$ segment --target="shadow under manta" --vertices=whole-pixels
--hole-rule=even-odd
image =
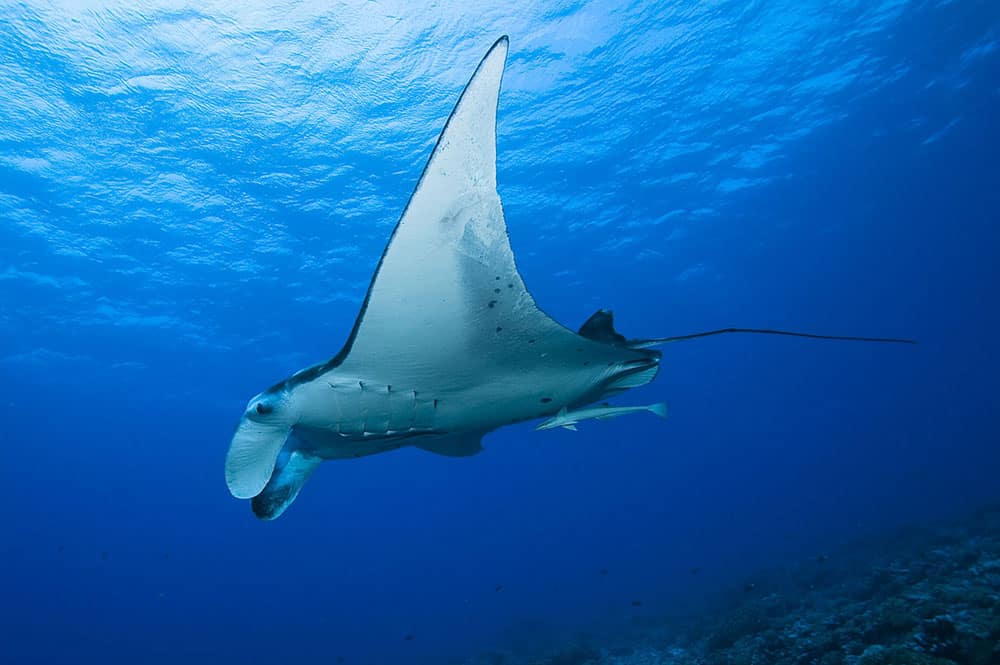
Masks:
[[[615,331],[610,311],[598,311],[575,333],[540,311],[517,271],[496,186],[496,112],[509,39],[501,37],[483,58],[452,111],[383,254],[347,342],[331,361],[300,371],[251,399],[232,439],[225,463],[226,483],[234,497],[251,500],[254,513],[262,519],[275,519],[289,506],[321,461],[371,455],[410,445],[441,455],[460,457],[479,453],[482,435],[508,424],[554,415],[564,408],[571,410],[654,380],[659,368],[660,353],[647,347],[720,332],[766,332],[810,336],[803,333],[748,329],[728,329],[680,337],[630,340]]]

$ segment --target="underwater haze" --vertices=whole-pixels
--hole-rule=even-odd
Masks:
[[[117,2],[0,2],[0,399],[4,520],[0,542],[0,660],[12,663],[462,663],[578,662],[529,660],[585,639],[598,645],[641,639],[640,630],[707,611],[710,599],[743,590],[759,571],[816,556],[855,539],[952,516],[1000,500],[1000,363],[995,333],[1000,327],[1000,6],[995,0],[574,2],[122,3]],[[484,52],[504,33],[511,37],[497,120],[497,184],[521,276],[540,307],[574,331],[598,308],[614,309],[617,328],[628,337],[659,337],[737,326],[918,339],[914,346],[729,334],[666,345],[658,379],[615,400],[621,406],[669,402],[669,419],[639,414],[539,432],[531,421],[489,433],[476,457],[450,459],[413,448],[323,465],[281,519],[266,523],[227,491],[223,470],[227,446],[250,397],[295,371],[334,356],[350,333],[373,272],[449,113]]]

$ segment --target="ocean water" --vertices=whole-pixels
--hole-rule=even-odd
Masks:
[[[997,331],[1000,327],[1000,3],[988,0],[578,2],[120,3],[99,1],[0,3],[0,392],[3,522],[0,538],[0,659],[12,663],[447,663],[498,651],[526,658],[583,638],[612,644],[641,626],[687,616],[754,573],[904,524],[932,520],[1000,499]],[[598,308],[611,308],[624,335],[650,338],[736,325],[918,339],[916,347],[732,335],[667,345],[659,379],[616,400],[622,404],[671,403],[669,420],[640,415],[538,433],[529,422],[492,432],[475,458],[448,459],[412,449],[322,466],[284,517],[263,523],[227,492],[222,466],[229,440],[248,398],[295,370],[333,356],[350,330],[381,252],[454,103],[482,55],[502,33],[511,37],[498,114],[498,187],[521,274],[540,306],[573,329]]]

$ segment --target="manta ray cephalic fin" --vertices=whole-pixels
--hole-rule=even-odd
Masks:
[[[295,450],[291,451],[283,450],[279,456],[271,478],[263,491],[252,499],[251,504],[254,513],[259,519],[272,520],[280,516],[295,499],[305,483],[322,461],[320,458]]]

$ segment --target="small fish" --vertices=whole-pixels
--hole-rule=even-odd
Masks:
[[[701,571],[702,569],[699,567],[692,567],[690,570],[690,574],[694,575],[698,575]]]
[[[499,592],[503,590],[503,585],[497,585],[495,588],[495,592]]]
[[[609,570],[605,568],[601,568],[599,572],[600,575],[604,576],[608,575]]]
[[[542,430],[558,427],[576,431],[575,425],[581,421],[589,419],[608,419],[632,413],[648,411],[663,418],[667,417],[667,407],[666,403],[662,402],[643,406],[622,406],[616,407],[605,404],[600,406],[584,408],[570,412],[564,406],[557,415],[539,424],[535,429]]]
[[[756,588],[756,584],[752,582],[749,582],[744,585],[744,591],[749,593],[750,592],[754,591]]]
[[[642,605],[642,601],[638,600],[633,600],[630,604],[634,607],[641,607]]]
[[[411,641],[414,639],[414,635],[412,634],[407,634],[404,636],[404,640],[407,641]]]

